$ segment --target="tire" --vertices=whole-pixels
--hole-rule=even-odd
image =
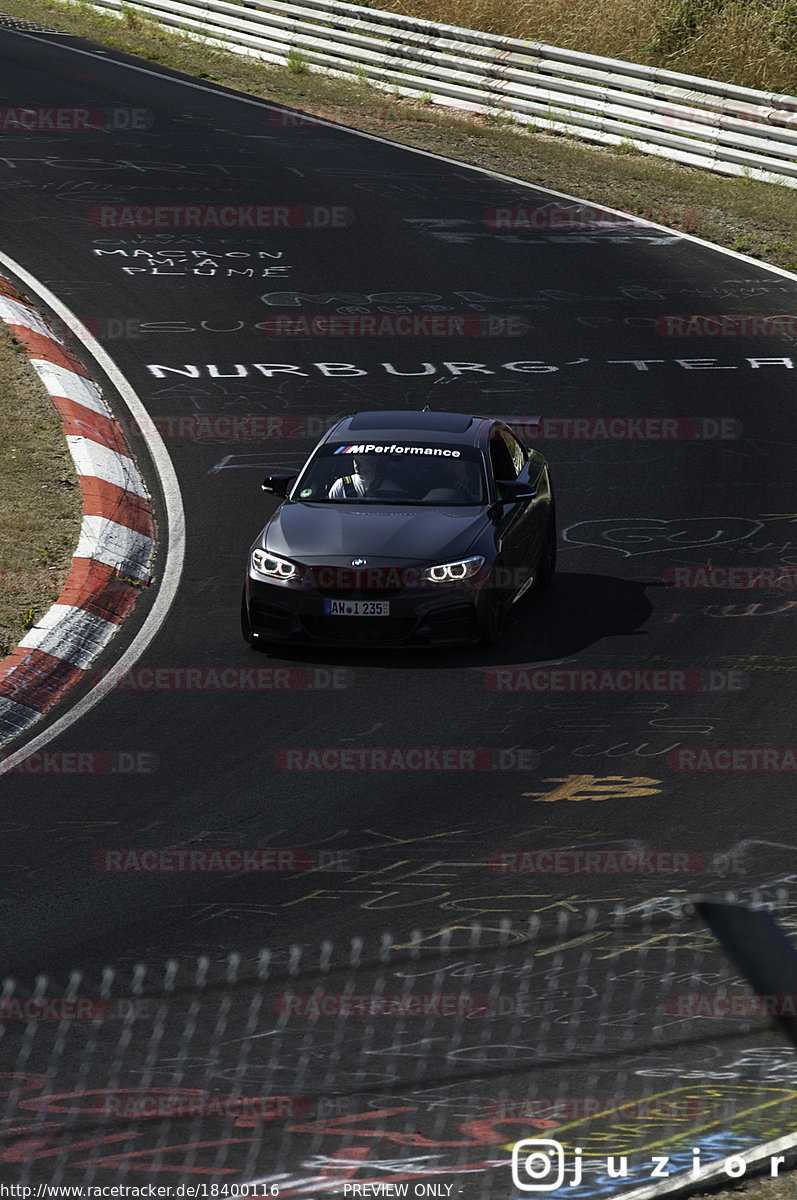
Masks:
[[[501,639],[505,629],[509,595],[506,591],[490,584],[487,608],[482,627],[481,636],[481,642],[486,645],[496,645]],[[496,568],[500,570],[500,564],[496,564]]]
[[[546,589],[550,587],[554,578],[557,554],[557,534],[555,509],[551,507],[544,535],[543,545],[538,562],[535,585],[536,589]]]

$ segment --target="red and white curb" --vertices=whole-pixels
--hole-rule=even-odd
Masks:
[[[155,526],[151,502],[121,428],[80,362],[68,351],[33,308],[9,281],[0,276],[0,316],[24,348],[58,410],[83,494],[83,518],[69,576],[59,599],[0,664],[0,746],[38,720],[68,688],[81,679],[92,661],[108,643],[150,579],[150,564],[154,551]]]

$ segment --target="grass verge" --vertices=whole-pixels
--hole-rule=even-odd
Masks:
[[[797,8],[792,0],[591,0],[439,0],[364,0],[367,6],[443,23],[480,29],[498,35],[533,41],[775,92],[797,94]]]

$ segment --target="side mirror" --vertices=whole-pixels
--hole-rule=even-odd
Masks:
[[[261,484],[261,490],[285,498],[287,494],[296,478],[296,475],[268,475]]]
[[[516,503],[521,501],[534,499],[536,496],[536,489],[532,488],[528,483],[517,481],[506,481],[496,480],[496,486],[502,503]]]

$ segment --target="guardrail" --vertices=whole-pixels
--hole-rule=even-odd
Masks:
[[[797,97],[773,94],[636,64],[418,19],[334,0],[241,0],[95,0],[93,8],[122,16],[125,9],[136,11],[208,44],[274,62],[284,62],[290,51],[299,52],[306,64],[337,75],[354,76],[401,95],[482,113],[499,111],[541,130],[614,145],[623,144],[696,167],[797,187]]]

